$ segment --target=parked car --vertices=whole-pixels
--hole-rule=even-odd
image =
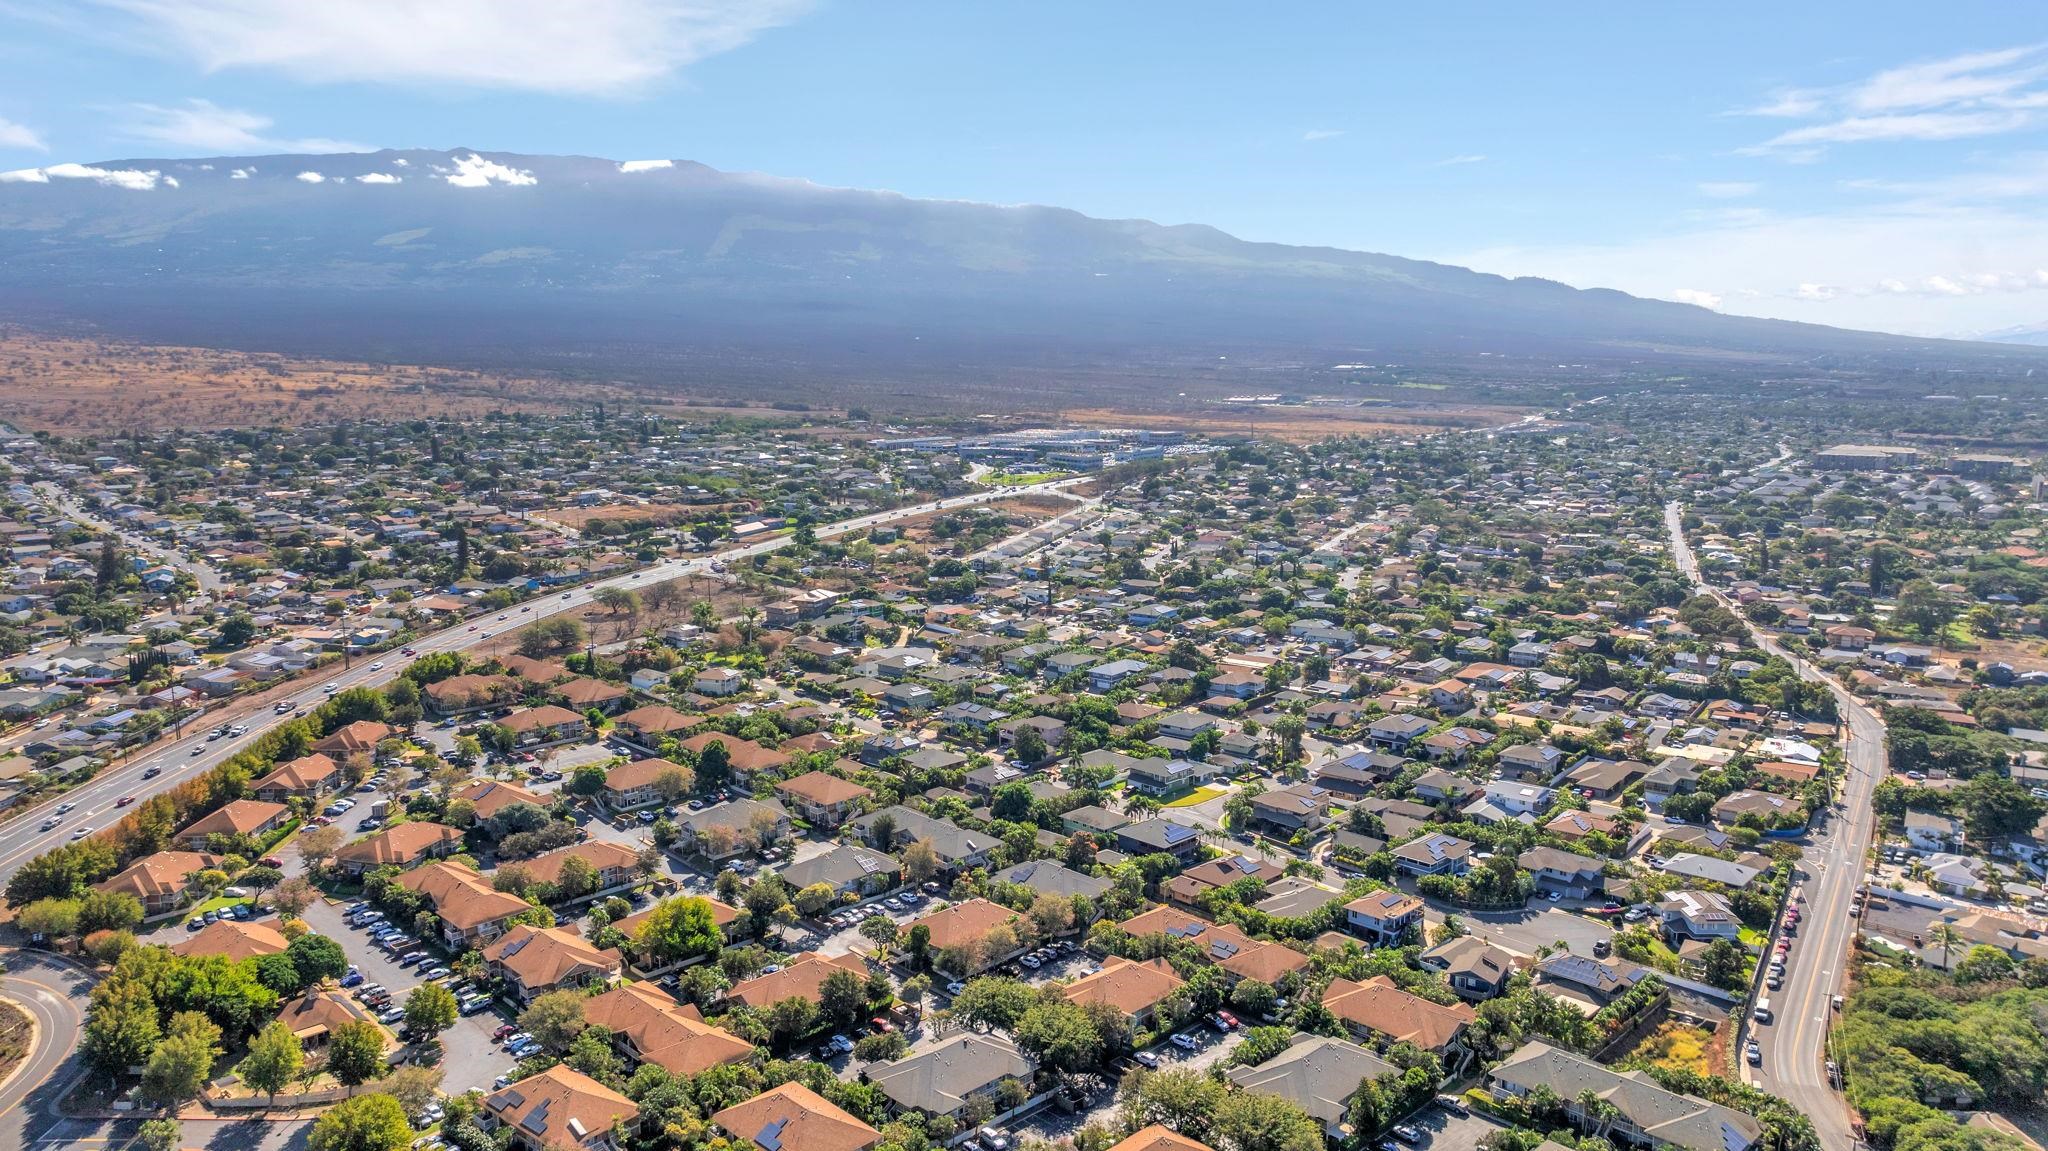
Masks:
[[[1199,1048],[1199,1042],[1193,1033],[1175,1033],[1170,1040],[1176,1046],[1186,1050],[1193,1050]]]
[[[1761,1049],[1757,1043],[1751,1042],[1746,1047],[1745,1055],[1748,1063],[1752,1065],[1760,1065],[1763,1061]]]
[[[1420,1144],[1424,1138],[1422,1131],[1412,1125],[1406,1124],[1400,1124],[1391,1128],[1390,1133],[1399,1141],[1411,1144]]]

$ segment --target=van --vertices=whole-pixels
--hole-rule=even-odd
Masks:
[[[1767,1025],[1773,1023],[1773,1014],[1769,998],[1765,998],[1758,1001],[1753,1010],[1753,1019],[1758,1023]]]

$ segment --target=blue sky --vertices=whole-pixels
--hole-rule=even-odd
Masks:
[[[1670,6],[1066,3],[999,4],[822,0],[320,0],[0,0],[0,169],[126,158],[417,147],[672,158],[930,197],[1065,205],[1097,215],[1212,224],[1247,238],[1376,250],[1689,301],[1736,312],[1929,334],[1965,334],[2048,322],[2048,10],[2022,4],[1723,4],[1689,11]]]

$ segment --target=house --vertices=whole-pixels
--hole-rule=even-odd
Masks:
[[[939,965],[964,980],[1006,962],[1024,949],[1017,940],[1014,926],[1019,914],[982,898],[973,898],[924,915],[907,924],[906,931],[922,925],[928,931],[930,951],[939,957]],[[1000,927],[1010,931],[1010,945],[999,949],[989,947],[990,934]]]
[[[1159,1006],[1185,985],[1165,958],[1137,962],[1111,954],[1094,974],[1086,975],[1065,986],[1061,993],[1067,1002],[1080,1006],[1105,1003],[1126,1018],[1132,1037],[1155,1026]]]
[[[1419,877],[1425,875],[1464,875],[1469,869],[1472,844],[1456,837],[1442,833],[1428,833],[1392,849],[1396,867],[1404,873]]]
[[[600,802],[609,811],[622,812],[659,804],[667,800],[667,793],[660,781],[666,775],[674,774],[670,787],[682,783],[678,791],[687,790],[688,769],[670,760],[659,758],[642,758],[611,768],[606,774],[605,786],[598,796]]]
[[[176,842],[190,851],[200,851],[206,849],[209,837],[216,834],[247,837],[253,840],[260,839],[281,827],[291,818],[290,808],[281,803],[247,799],[231,801],[177,832]]]
[[[1416,959],[1424,967],[1442,974],[1454,991],[1466,1000],[1483,1001],[1503,994],[1515,970],[1514,959],[1511,954],[1478,936],[1462,935],[1443,942],[1420,953]]]
[[[1459,714],[1471,709],[1473,698],[1471,686],[1454,678],[1447,678],[1434,684],[1428,689],[1427,698],[1430,706],[1447,714]]]
[[[901,881],[901,866],[895,858],[859,845],[838,845],[821,854],[783,866],[777,874],[796,892],[821,883],[830,888],[836,899],[849,899],[879,894],[899,885]]]
[[[1202,842],[1201,834],[1197,829],[1160,817],[1154,817],[1119,827],[1115,833],[1117,849],[1133,856],[1162,853],[1172,855],[1184,864],[1190,861],[1199,853]]]
[[[354,755],[373,756],[379,744],[400,734],[397,729],[388,724],[371,720],[359,720],[347,724],[312,744],[310,749],[339,759]]]
[[[865,981],[868,969],[861,959],[851,954],[827,956],[812,952],[803,952],[792,957],[777,971],[763,973],[737,983],[725,993],[724,1002],[728,1005],[741,1005],[764,1011],[774,1004],[790,998],[802,998],[818,1003],[823,983],[835,973],[848,972]]]
[[[1597,959],[1561,951],[1545,957],[1536,963],[1537,985],[1554,994],[1562,994],[1590,1005],[1597,1010],[1623,995],[1644,976],[1651,973],[1649,968],[1621,959]]]
[[[829,829],[839,827],[862,801],[873,796],[870,789],[821,771],[813,771],[776,784],[775,790],[795,813],[813,826]]]
[[[586,677],[577,677],[560,684],[553,689],[552,696],[566,708],[586,714],[593,710],[608,715],[619,709],[630,697],[630,688]]]
[[[340,991],[316,987],[285,1003],[279,1013],[278,1020],[287,1026],[303,1048],[323,1048],[331,1035],[345,1025],[364,1021],[366,1017],[354,1003]]]
[[[634,1067],[652,1063],[677,1076],[694,1075],[715,1066],[745,1062],[753,1057],[752,1045],[699,1018],[694,1007],[686,1008],[649,980],[619,985],[582,1001],[584,1022],[609,1031],[614,1049]]]
[[[278,766],[267,774],[249,784],[249,792],[261,801],[281,803],[293,797],[315,800],[341,787],[342,774],[339,766],[325,754],[313,753]]]
[[[1353,933],[1379,946],[1397,946],[1423,922],[1424,903],[1418,898],[1395,889],[1388,889],[1367,894],[1346,904],[1344,908],[1346,926]]]
[[[899,1113],[911,1111],[957,1119],[973,1097],[992,1099],[1003,1082],[1013,1080],[1028,1085],[1035,1072],[1035,1065],[1006,1037],[962,1032],[925,1051],[890,1063],[867,1065],[865,1075]]]
[[[1232,1067],[1225,1073],[1231,1083],[1246,1091],[1276,1096],[1288,1100],[1321,1124],[1329,1141],[1344,1144],[1353,1133],[1348,1121],[1351,1100],[1363,1082],[1387,1075],[1400,1076],[1401,1070],[1359,1044],[1338,1038],[1297,1034],[1289,1047],[1264,1063]]]
[[[1619,1072],[1536,1040],[1525,1044],[1487,1074],[1487,1089],[1498,1100],[1518,1099],[1541,1087],[1558,1101],[1573,1126],[1586,1133],[1602,1132],[1611,1143],[1656,1151],[1671,1147],[1684,1151],[1750,1151],[1760,1145],[1766,1132],[1762,1123],[1746,1112],[1664,1089],[1644,1071]],[[1596,1098],[1608,1106],[1597,1116],[1586,1113],[1586,1100]]]
[[[1178,794],[1206,782],[1219,774],[1221,769],[1214,765],[1182,759],[1145,758],[1132,760],[1128,770],[1127,789],[1135,793],[1161,797]]]
[[[1408,1042],[1439,1055],[1453,1074],[1465,1055],[1464,1034],[1477,1017],[1472,1008],[1463,1004],[1444,1006],[1400,990],[1389,977],[1380,974],[1362,983],[1339,977],[1331,981],[1320,1002],[1354,1034],[1369,1042]]]
[[[594,839],[574,844],[506,865],[522,869],[530,880],[558,889],[562,887],[566,866],[572,860],[580,861],[589,870],[591,887],[577,898],[589,898],[626,889],[636,884],[641,877],[639,854],[631,848],[618,842]]]
[[[761,801],[742,798],[686,813],[678,823],[679,850],[696,852],[715,862],[750,852],[788,837],[791,828],[790,815],[777,800]]]
[[[1364,796],[1375,787],[1393,780],[1400,774],[1404,761],[1398,757],[1378,752],[1360,750],[1320,762],[1312,769],[1311,779],[1325,790],[1355,799]]]
[[[719,697],[733,695],[743,690],[747,684],[745,678],[738,670],[721,666],[714,666],[701,669],[691,680],[691,691],[700,695]]]
[[[186,851],[163,851],[139,858],[111,877],[92,886],[98,891],[133,895],[142,904],[146,920],[173,914],[188,903],[192,893],[191,877],[200,871],[218,867],[220,859],[210,854]]]
[[[1291,836],[1298,832],[1317,832],[1324,826],[1333,797],[1329,792],[1313,784],[1301,783],[1282,788],[1262,792],[1252,798],[1252,821],[1285,836]]]
[[[700,899],[708,906],[713,923],[720,931],[726,940],[733,940],[736,927],[742,914],[741,910],[708,896],[692,896],[684,895],[670,898]],[[649,905],[644,909],[615,921],[611,925],[631,940],[638,932],[640,927],[652,918],[657,909],[672,900],[664,899]],[[643,962],[642,967],[652,967],[651,963]]]
[[[1156,935],[1194,946],[1203,960],[1223,970],[1232,984],[1243,978],[1277,986],[1309,965],[1305,955],[1279,944],[1255,939],[1233,925],[1215,923],[1198,916],[1160,905],[1118,924],[1128,934],[1141,938]]]
[[[1594,835],[1617,836],[1622,833],[1621,825],[1612,819],[1578,810],[1566,810],[1544,825],[1544,832],[1575,843]]]
[[[712,1114],[711,1122],[730,1137],[731,1144],[743,1147],[750,1142],[755,1151],[870,1151],[880,1140],[880,1133],[800,1083],[791,1081]]]
[[[1505,749],[1496,757],[1496,771],[1501,779],[1510,781],[1548,783],[1556,777],[1565,759],[1565,752],[1548,744],[1519,744]]]
[[[383,829],[365,838],[343,846],[334,853],[333,862],[346,875],[359,876],[378,867],[391,866],[411,868],[431,859],[453,854],[462,846],[464,833],[442,824],[422,820],[404,822]]]
[[[1734,941],[1739,939],[1740,921],[1722,897],[1710,892],[1689,889],[1673,892],[1657,905],[1665,933],[1674,938],[1707,941],[1723,939]]]
[[[1758,867],[1691,852],[1680,852],[1666,860],[1662,869],[1668,874],[1682,878],[1712,882],[1734,890],[1743,890],[1763,872]]]
[[[1909,844],[1916,850],[1929,853],[1955,851],[1964,843],[1963,827],[1960,821],[1952,817],[1928,812],[1909,810],[1904,817],[1904,830]]]
[[[1166,882],[1162,891],[1169,900],[1195,907],[1202,892],[1220,887],[1227,887],[1246,880],[1253,880],[1263,886],[1281,878],[1284,873],[1282,868],[1267,861],[1237,854],[1194,865]]]
[[[223,919],[169,946],[173,953],[185,956],[220,956],[232,962],[286,952],[289,941],[273,926],[266,923]]]
[[[1749,790],[1742,790],[1726,795],[1713,805],[1712,814],[1715,821],[1725,826],[1732,826],[1747,817],[1762,824],[1767,829],[1779,825],[1787,820],[1802,821],[1805,815],[1804,804],[1797,799],[1772,793]]]
[[[1395,751],[1404,751],[1412,744],[1426,735],[1434,725],[1429,719],[1410,713],[1400,713],[1382,717],[1368,725],[1366,733],[1368,739],[1376,745]]]
[[[518,805],[527,805],[545,810],[552,803],[548,798],[516,784],[492,779],[478,779],[456,790],[451,798],[469,801],[479,822],[493,821],[508,809]]]
[[[1023,733],[1028,730],[1035,732],[1047,750],[1047,756],[1055,754],[1065,743],[1067,736],[1067,723],[1054,717],[1038,715],[1013,718],[1000,723],[997,727],[999,748],[1014,752]]]
[[[1132,659],[1119,659],[1088,668],[1087,675],[1091,690],[1100,693],[1111,691],[1127,679],[1150,670],[1148,664]]]
[[[679,747],[700,759],[714,742],[723,746],[732,770],[743,777],[781,768],[793,758],[789,753],[766,747],[752,740],[726,735],[716,731],[698,732],[681,741]]]
[[[981,832],[962,829],[948,820],[936,818],[900,804],[859,817],[850,824],[868,844],[880,850],[898,852],[917,842],[929,843],[940,860],[948,876],[990,864],[1002,842],[994,836]]]
[[[1479,785],[1463,777],[1439,768],[1431,768],[1414,779],[1409,789],[1418,801],[1429,803],[1458,803],[1482,789]]]
[[[513,676],[476,674],[472,673],[453,676],[428,685],[422,691],[427,710],[437,715],[446,717],[490,710],[509,700],[517,699],[524,684]]]
[[[591,733],[589,721],[584,715],[556,705],[548,705],[512,711],[496,723],[511,732],[516,746],[528,750],[588,739]]]
[[[989,878],[994,882],[1024,886],[1039,894],[1047,894],[1067,898],[1083,895],[1094,901],[1106,894],[1114,885],[1108,880],[1074,871],[1051,859],[1027,860],[994,873]],[[1076,926],[1085,929],[1085,923]]]
[[[481,1120],[486,1130],[509,1130],[510,1146],[518,1151],[619,1151],[613,1128],[630,1126],[637,1121],[639,1108],[630,1098],[561,1063],[485,1096]]]
[[[607,985],[619,979],[623,968],[618,950],[597,948],[570,929],[519,924],[483,949],[482,956],[492,977],[499,979],[517,1002],[524,1004],[551,990]]]
[[[613,720],[611,738],[647,755],[658,755],[663,738],[679,738],[692,727],[702,721],[701,717],[692,717],[665,705],[651,704],[624,712]]]
[[[1601,861],[1548,846],[1538,846],[1522,852],[1517,858],[1518,867],[1532,875],[1535,890],[1546,895],[1555,892],[1560,898],[1585,899],[1600,891],[1604,883]]]
[[[440,921],[443,940],[452,952],[499,937],[511,918],[534,910],[525,900],[497,890],[480,875],[456,863],[441,861],[401,873],[396,883],[422,896]]]
[[[1632,760],[1615,761],[1598,759],[1589,759],[1576,765],[1564,776],[1563,785],[1578,790],[1584,798],[1600,800],[1612,800],[1621,795],[1629,786],[1651,774],[1652,770],[1649,765]]]

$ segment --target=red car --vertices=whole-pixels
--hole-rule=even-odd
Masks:
[[[262,866],[279,869],[284,867],[283,861],[276,856],[262,858],[259,862]]]
[[[493,1031],[491,1038],[495,1042],[500,1042],[516,1032],[516,1025],[508,1023],[501,1025]]]
[[[133,796],[124,796],[117,800],[116,807],[125,807],[133,803],[136,798]]]
[[[402,655],[409,657],[417,655],[417,650],[409,647],[402,650]]]
[[[1240,1021],[1230,1011],[1224,1010],[1218,1010],[1217,1015],[1230,1029],[1235,1030],[1241,1027]]]
[[[875,1017],[869,1021],[870,1025],[877,1034],[888,1034],[895,1030],[894,1026],[886,1019],[882,1017]]]

